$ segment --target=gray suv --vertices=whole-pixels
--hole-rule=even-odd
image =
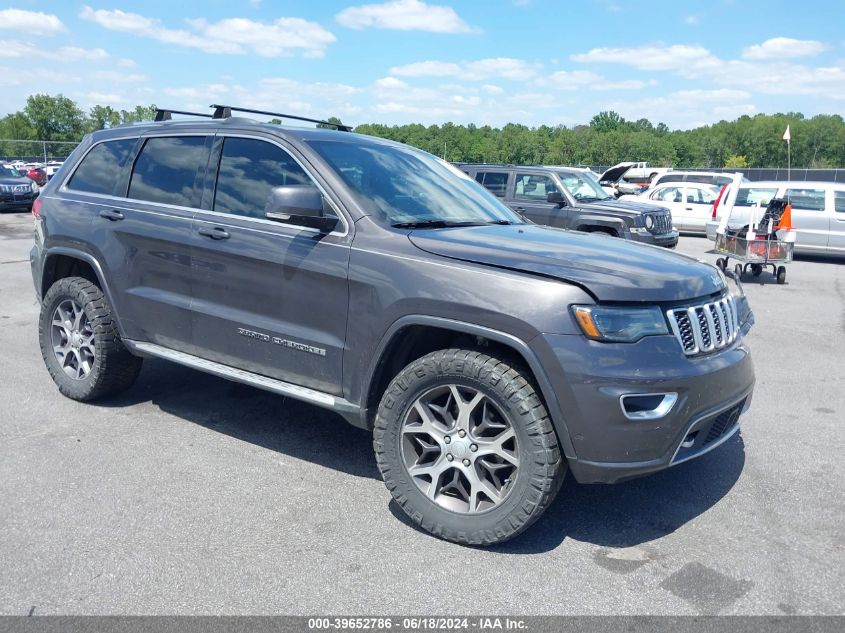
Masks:
[[[678,244],[679,232],[673,228],[670,210],[664,207],[627,200],[618,200],[606,193],[597,180],[588,170],[549,166],[526,166],[479,164],[459,164],[458,167],[502,200],[507,205],[534,223],[587,232],[601,233],[645,243],[673,248]]]
[[[161,121],[100,131],[86,137],[36,202],[32,274],[41,309],[39,336],[44,363],[62,395],[82,402],[111,396],[133,385],[145,357],[157,357],[336,411],[351,423],[372,431],[375,459],[392,496],[416,525],[442,538],[466,544],[492,544],[520,534],[550,505],[568,469],[582,483],[614,482],[673,466],[716,448],[734,434],[753,394],[754,370],[743,336],[753,321],[740,285],[710,265],[663,249],[527,223],[476,182],[443,160],[408,146],[340,130],[284,127],[231,116],[230,108],[218,107],[212,120]]]

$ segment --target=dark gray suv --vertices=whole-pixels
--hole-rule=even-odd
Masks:
[[[590,170],[552,166],[527,166],[476,164],[459,164],[458,167],[502,200],[507,205],[534,223],[586,232],[601,233],[644,243],[673,248],[678,244],[679,234],[672,226],[671,212],[668,208],[634,201],[618,200],[606,193]]]
[[[732,436],[751,399],[755,372],[742,336],[753,321],[741,288],[712,266],[673,252],[616,239],[528,224],[472,179],[440,159],[407,146],[341,130],[292,128],[254,122],[219,108],[213,121],[168,121],[117,128],[88,135],[37,200],[32,273],[41,308],[39,336],[44,361],[61,394],[82,402],[108,397],[131,386],[145,357],[158,357],[333,410],[373,434],[376,461],[391,494],[413,522],[439,537],[462,543],[490,545],[524,531],[550,505],[568,469],[582,483],[613,482],[666,468],[711,451]]]

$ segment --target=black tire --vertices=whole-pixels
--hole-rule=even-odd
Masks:
[[[559,490],[567,469],[565,460],[561,455],[556,435],[546,409],[530,381],[516,368],[498,359],[476,351],[450,349],[433,352],[411,363],[396,376],[385,391],[377,412],[374,429],[374,448],[377,463],[387,487],[396,502],[417,526],[445,540],[472,545],[490,545],[511,539],[526,530],[548,507]],[[449,383],[473,389],[487,397],[503,414],[515,433],[520,466],[506,496],[492,509],[475,513],[462,513],[449,510],[429,499],[411,477],[402,456],[402,426],[411,407],[423,394]]]
[[[716,262],[716,266],[721,270],[724,272],[727,266],[727,262],[726,259],[722,258],[717,258]]]
[[[738,278],[741,278],[743,274],[744,270],[743,265],[739,263],[737,263],[734,270],[735,274]]]
[[[786,278],[786,268],[783,266],[778,266],[776,273],[777,283],[782,285],[785,284]]]
[[[42,303],[39,325],[39,340],[42,356],[49,373],[63,395],[77,401],[90,401],[120,393],[133,384],[141,369],[142,359],[131,354],[123,345],[109,305],[99,287],[90,281],[80,277],[69,277],[57,281],[47,292]],[[69,300],[81,307],[93,333],[94,354],[88,375],[78,379],[69,376],[60,364],[53,347],[53,317],[59,305]]]
[[[759,264],[753,264],[751,268],[751,269],[753,276],[758,277],[762,274],[763,270],[763,266]]]

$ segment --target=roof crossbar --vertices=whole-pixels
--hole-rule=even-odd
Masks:
[[[209,107],[215,108],[213,118],[226,118],[231,117],[232,111],[249,113],[297,120],[325,125],[333,127],[340,131],[351,132],[353,127],[338,123],[322,120],[299,116],[281,113],[229,106],[213,104]]]
[[[204,113],[199,113],[184,111],[169,109],[157,108],[155,113],[154,120],[156,122],[172,120],[172,114],[186,115],[191,116],[197,116],[207,118],[211,118],[211,115]]]

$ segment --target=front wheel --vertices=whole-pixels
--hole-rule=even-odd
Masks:
[[[409,364],[389,385],[378,408],[374,430],[374,448],[378,465],[391,496],[417,526],[441,538],[464,544],[494,544],[512,538],[527,529],[551,503],[563,480],[566,469],[549,416],[536,391],[521,371],[498,359],[475,351],[453,349],[434,352]]]

